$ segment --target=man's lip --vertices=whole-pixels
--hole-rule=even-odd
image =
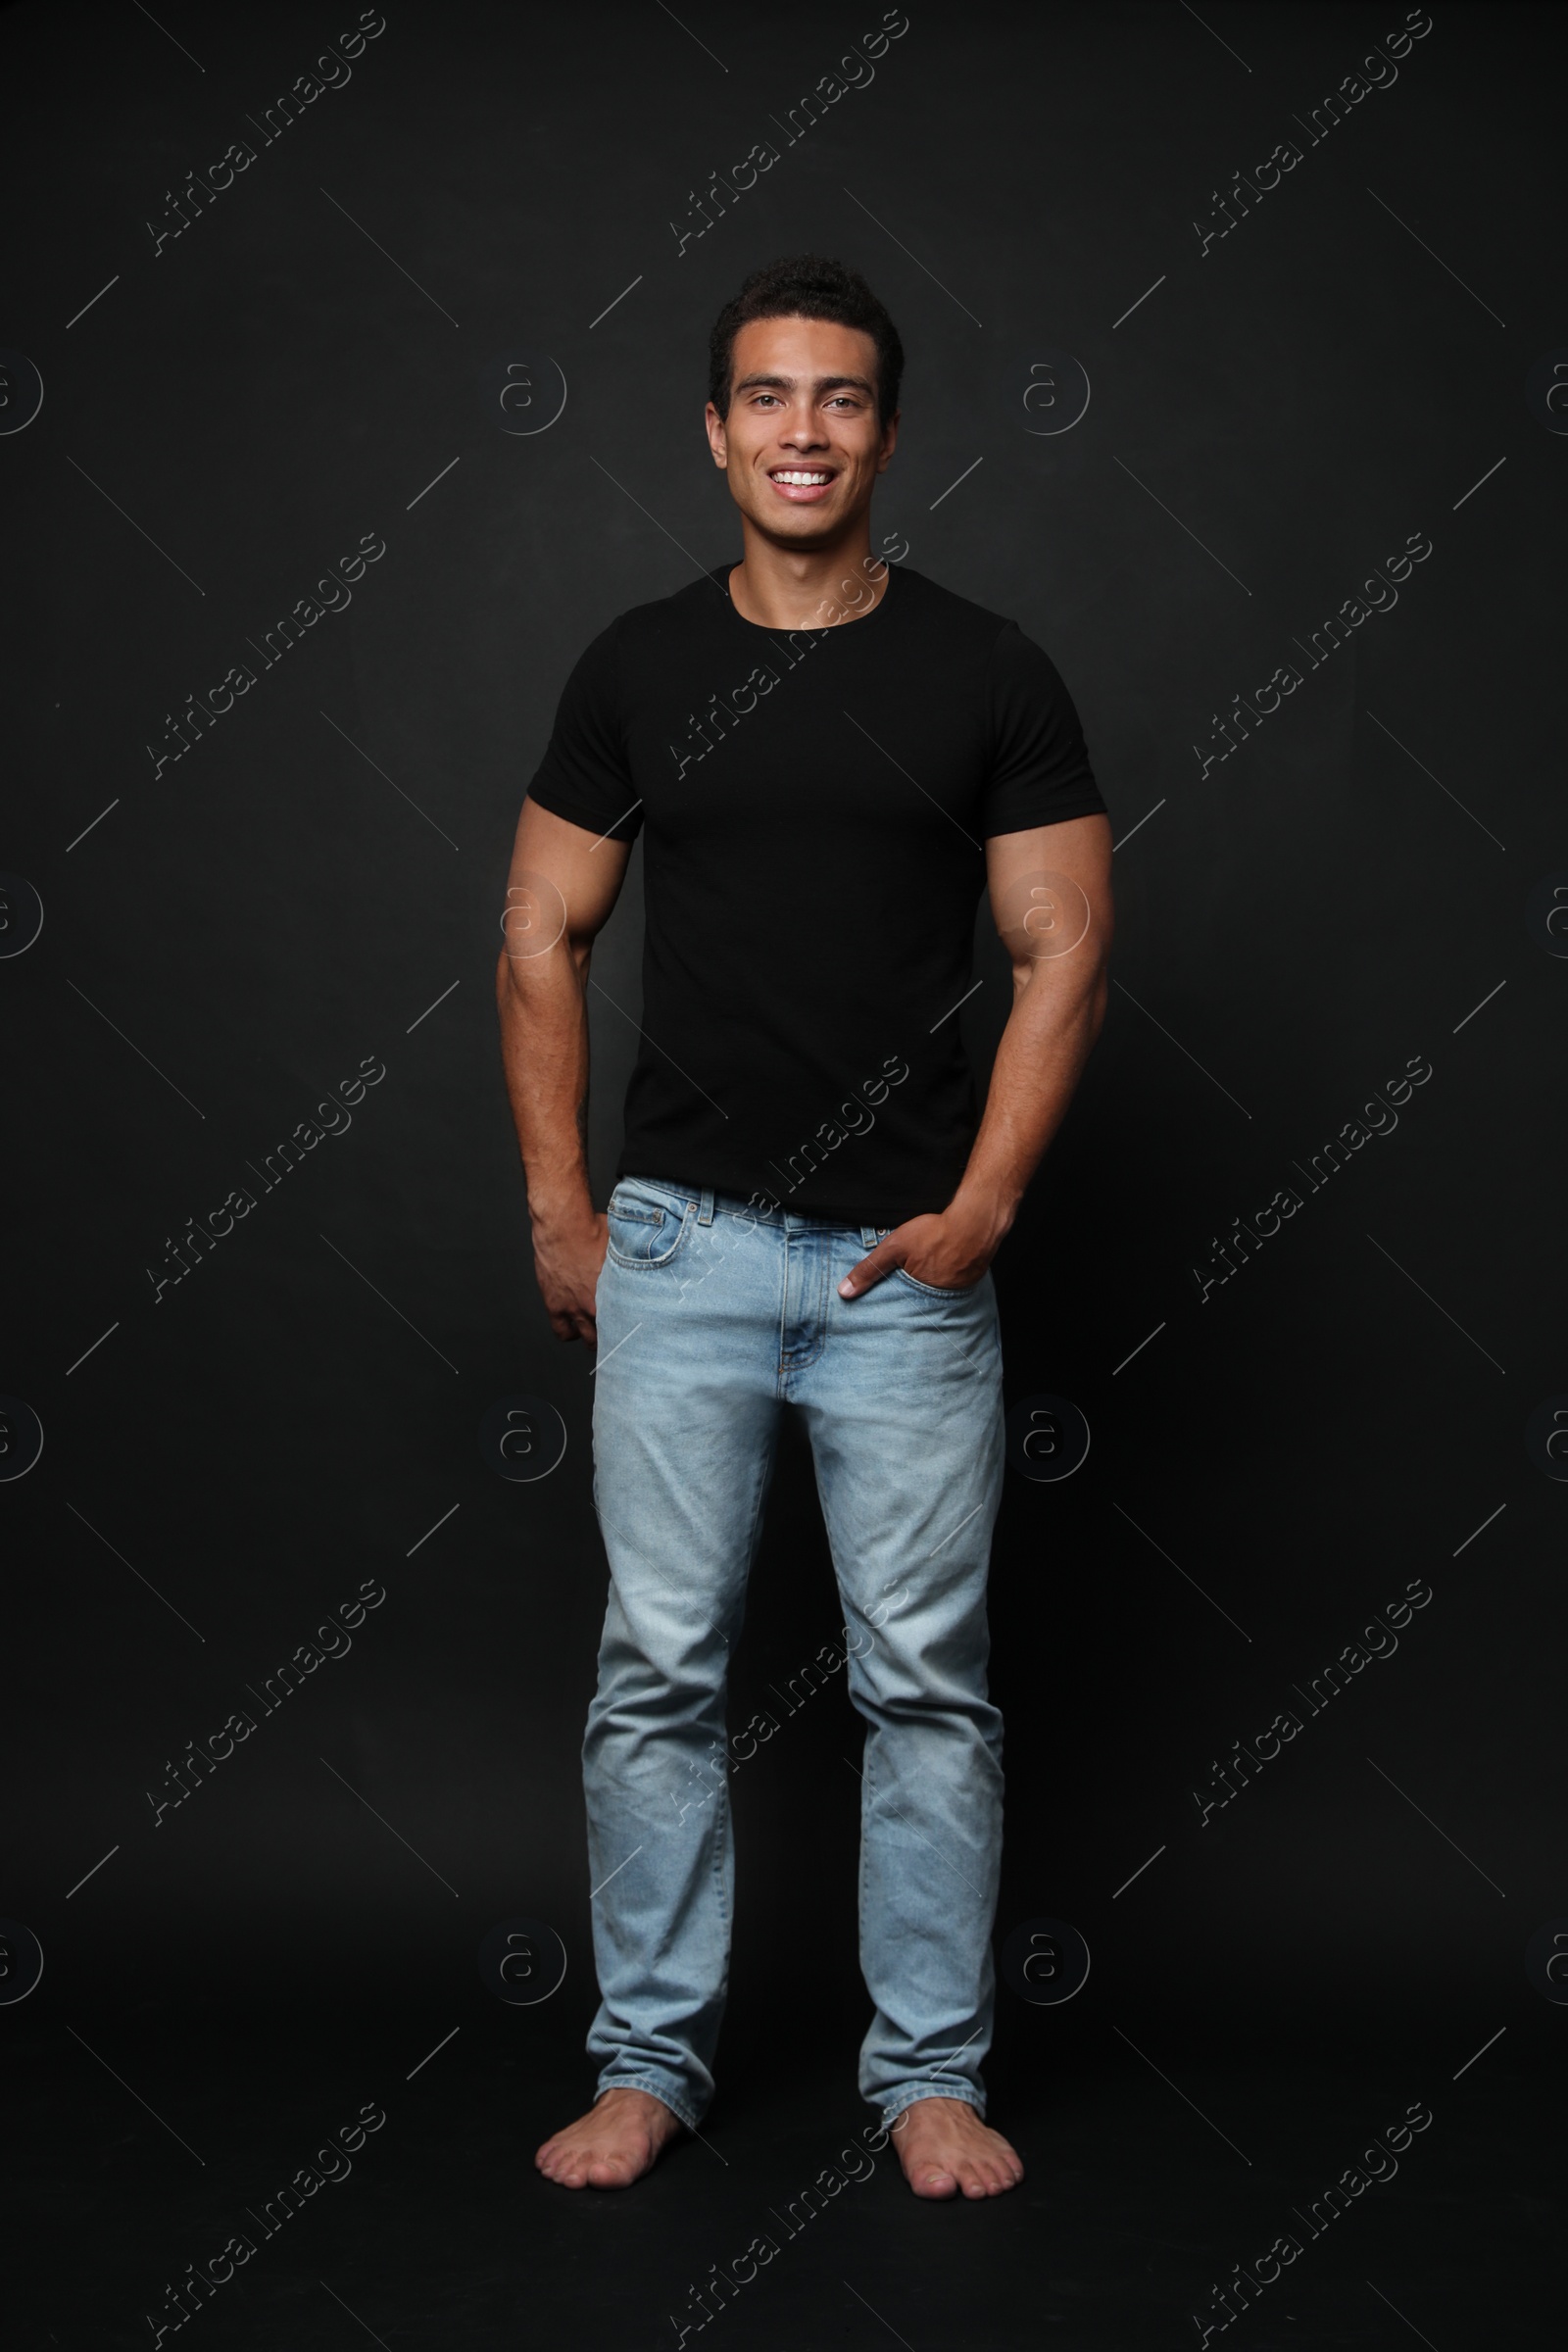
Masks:
[[[786,463],[767,468],[770,478],[785,472],[802,472],[824,473],[831,479],[836,478],[837,468],[813,464],[796,462]]]

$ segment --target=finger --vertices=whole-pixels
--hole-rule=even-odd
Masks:
[[[849,1298],[858,1295],[885,1277],[898,1261],[891,1251],[890,1244],[884,1243],[855,1265],[839,1286],[840,1295]]]

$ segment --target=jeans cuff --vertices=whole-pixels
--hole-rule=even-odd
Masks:
[[[660,2099],[687,2129],[696,2132],[697,2116],[677,2079],[667,2076],[625,2077],[612,2074],[603,2074],[598,2080],[596,2097],[616,2088],[643,2090]]]
[[[880,2108],[882,2130],[889,2129],[898,2116],[914,2103],[929,2097],[943,2097],[969,2104],[984,2121],[985,2099],[983,2091],[975,2084],[956,2080],[943,2082],[916,2083],[902,2088],[887,2099],[870,2102]]]

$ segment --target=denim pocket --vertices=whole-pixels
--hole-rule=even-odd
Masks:
[[[615,1187],[607,1207],[608,1254],[619,1265],[628,1269],[650,1269],[670,1263],[683,1243],[697,1203],[638,1179],[622,1179]]]
[[[972,1284],[956,1288],[945,1288],[924,1283],[906,1272],[903,1267],[897,1267],[893,1269],[895,1276],[920,1295],[933,1298],[957,1299],[968,1298],[980,1290],[986,1279],[985,1273]]]

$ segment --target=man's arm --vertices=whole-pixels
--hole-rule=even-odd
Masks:
[[[848,1297],[864,1291],[898,1265],[938,1288],[962,1288],[980,1280],[1015,1216],[1026,1186],[1067,1108],[1103,1019],[1108,994],[1106,965],[1113,926],[1110,819],[1099,813],[988,839],[986,853],[992,910],[1012,961],[1013,1004],[998,1048],[983,1116],[963,1176],[947,1209],[906,1220],[855,1267],[840,1289]]]
[[[596,1340],[595,1297],[607,1245],[606,1218],[592,1206],[586,1145],[589,1050],[586,991],[593,940],[615,905],[631,850],[625,842],[600,838],[525,799],[515,835],[496,980],[505,1078],[525,1173],[536,1277],[557,1338]]]

